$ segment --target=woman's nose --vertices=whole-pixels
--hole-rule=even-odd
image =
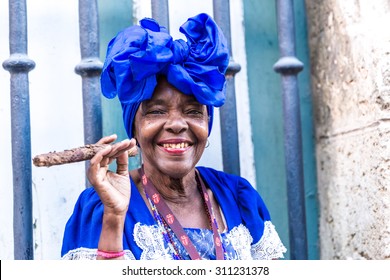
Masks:
[[[176,134],[180,133],[188,129],[188,125],[185,119],[180,112],[173,112],[171,113],[170,113],[165,124],[165,127],[167,130]]]

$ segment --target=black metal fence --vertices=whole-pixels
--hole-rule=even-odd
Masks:
[[[14,235],[14,255],[15,259],[33,259],[34,254],[33,247],[32,198],[32,181],[31,148],[30,112],[28,72],[35,68],[35,63],[27,55],[27,12],[25,0],[9,0],[9,20],[10,58],[3,62],[3,67],[10,72],[11,76],[10,89],[11,99],[11,126],[12,148],[13,188],[14,215],[13,219]]]
[[[279,41],[279,46],[281,57],[274,65],[274,70],[281,74],[282,80],[283,113],[284,127],[284,147],[287,183],[288,212],[289,224],[290,246],[290,253],[291,259],[308,259],[306,224],[304,188],[302,144],[299,95],[298,88],[297,75],[303,68],[303,64],[295,56],[295,30],[293,4],[293,0],[277,0],[277,18]]]

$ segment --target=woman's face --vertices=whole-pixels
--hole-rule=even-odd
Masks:
[[[135,116],[135,136],[142,150],[142,155],[144,163],[150,169],[154,169],[173,178],[182,178],[192,170],[200,159],[204,151],[208,136],[208,116],[206,106],[197,102],[194,96],[183,94],[167,82],[165,78],[160,78],[154,92],[152,99],[142,102]]]

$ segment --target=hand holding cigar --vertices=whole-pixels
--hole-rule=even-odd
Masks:
[[[38,167],[49,167],[55,165],[59,165],[77,162],[89,160],[93,158],[96,153],[110,144],[87,144],[87,145],[80,147],[62,151],[58,152],[51,152],[43,154],[38,155],[33,158],[33,164]],[[128,150],[128,156],[131,157],[137,155],[138,151],[136,146]]]

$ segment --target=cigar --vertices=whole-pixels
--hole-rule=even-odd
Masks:
[[[87,144],[87,145],[80,147],[62,151],[56,153],[56,151],[38,155],[33,158],[33,164],[38,167],[49,167],[55,165],[59,165],[72,163],[84,161],[92,159],[96,153],[104,148],[110,144]],[[137,147],[133,147],[132,149],[128,150],[128,156],[130,157],[135,156],[138,152]]]

